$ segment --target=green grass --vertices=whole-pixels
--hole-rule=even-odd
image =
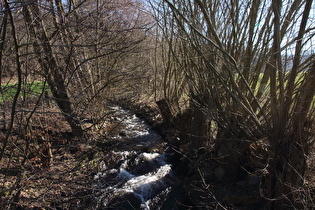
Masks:
[[[298,86],[300,86],[303,79],[304,79],[305,73],[301,72],[299,72],[295,79],[295,84]],[[257,95],[264,73],[260,73],[258,77],[258,79],[256,87],[254,91],[254,94]],[[265,91],[269,91],[270,85],[270,81],[269,78],[266,84]],[[288,81],[287,77],[284,83],[285,88],[286,88]],[[277,77],[277,85],[279,85],[279,81]],[[286,77],[288,76],[287,74]]]
[[[35,82],[24,84],[22,84],[22,88],[20,94],[20,96],[27,97],[37,96],[41,94],[43,88],[44,82],[40,81],[33,81]],[[0,101],[1,103],[8,100],[12,100],[14,97],[17,91],[17,88],[18,84],[16,83],[14,84],[9,84],[3,85],[1,86]],[[45,89],[49,90],[47,83],[45,86]]]

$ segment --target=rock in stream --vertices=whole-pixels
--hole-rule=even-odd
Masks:
[[[179,181],[174,175],[173,166],[168,160],[169,153],[170,149],[168,149],[162,138],[155,132],[143,121],[130,112],[119,107],[111,107],[115,113],[114,119],[120,124],[120,129],[114,137],[117,140],[122,142],[113,148],[104,159],[104,166],[95,176],[95,188],[98,193],[97,202],[97,209],[166,209],[177,209],[179,204],[175,201],[179,199],[178,193],[180,186]]]

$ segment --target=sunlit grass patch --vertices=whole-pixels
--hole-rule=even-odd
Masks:
[[[43,91],[44,90],[49,90],[48,86],[46,83],[44,88],[44,82],[42,81],[33,81],[33,82],[25,84],[22,84],[21,92],[20,93],[20,97],[29,97],[36,96],[40,95]],[[12,100],[17,92],[18,84],[16,83],[12,84],[6,84],[1,86],[0,101],[1,102],[3,102],[7,100]]]

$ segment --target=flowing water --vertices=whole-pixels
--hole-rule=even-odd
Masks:
[[[97,205],[97,209],[177,209],[179,204],[177,201],[181,199],[181,184],[174,174],[176,173],[171,161],[172,153],[160,136],[143,121],[129,111],[118,107],[111,107],[115,113],[112,119],[119,129],[113,137],[117,142],[121,142],[113,148],[106,156],[101,170],[95,176],[95,188],[99,193]]]

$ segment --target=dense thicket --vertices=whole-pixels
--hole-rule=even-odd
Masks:
[[[90,138],[83,139],[92,130],[98,130],[100,121],[103,123],[108,114],[107,105],[109,101],[124,97],[133,97],[141,94],[146,91],[142,87],[147,86],[150,79],[150,50],[152,43],[150,36],[152,21],[151,15],[146,11],[142,1],[134,0],[65,0],[20,0],[16,1],[6,0],[0,2],[0,108],[0,151],[1,177],[3,181],[0,194],[5,196],[8,206],[18,205],[21,189],[21,182],[23,175],[28,172],[27,167],[31,167],[31,171],[36,168],[35,159],[40,157],[40,167],[49,168],[52,158],[52,148],[59,148],[65,137],[72,143],[74,139],[84,141]],[[14,182],[8,180],[7,174],[11,177],[11,168],[17,168],[18,172]]]
[[[190,168],[198,175],[199,207],[207,208],[209,185],[210,181],[227,182],[236,182],[249,175],[259,180],[260,196],[269,202],[269,208],[277,209],[287,205],[306,209],[310,203],[305,188],[305,177],[309,166],[307,162],[310,150],[314,144],[315,78],[314,39],[314,4],[312,0],[291,0],[279,1],[243,0],[165,0],[161,1],[121,0],[5,0],[0,2],[0,105],[2,109],[0,115],[1,136],[0,160],[8,169],[13,162],[22,169],[34,151],[46,151],[45,158],[50,157],[50,143],[45,136],[49,131],[45,131],[45,118],[52,116],[65,119],[68,127],[74,136],[81,138],[88,129],[96,128],[108,116],[107,101],[137,96],[157,100],[168,131],[170,142],[178,152],[191,161]],[[20,183],[23,173],[19,173],[10,193],[19,196]],[[46,148],[40,150],[39,141]]]
[[[150,16],[142,8],[142,3],[137,1],[57,1],[3,1],[1,14],[2,23],[1,32],[2,36],[1,63],[1,94],[3,103],[10,100],[14,92],[14,85],[20,86],[23,93],[22,108],[29,99],[34,100],[34,96],[30,97],[30,84],[41,82],[49,85],[49,91],[44,88],[36,94],[40,97],[44,96],[52,98],[56,103],[71,127],[74,135],[83,136],[81,121],[85,118],[101,119],[104,114],[104,104],[110,97],[129,96],[135,94],[135,90],[139,90],[139,85],[148,81],[149,58],[146,52],[150,44],[147,33],[150,29]],[[26,119],[29,114],[27,109],[22,117]],[[12,47],[16,40],[16,49]]]
[[[293,205],[302,201],[298,198],[299,190],[303,185],[307,167],[306,162],[310,148],[314,141],[314,84],[315,80],[314,39],[314,7],[312,0],[298,1],[218,1],[214,0],[208,1],[197,0],[191,1],[178,1],[166,0],[162,2],[152,1],[156,19],[159,25],[157,41],[163,50],[160,59],[164,64],[161,73],[163,81],[158,85],[163,89],[169,112],[167,118],[173,117],[174,124],[184,144],[188,143],[187,152],[193,154],[204,148],[209,151],[214,151],[211,145],[215,144],[214,157],[225,162],[217,176],[231,179],[238,177],[237,166],[242,165],[240,158],[248,145],[260,145],[262,149],[266,146],[264,155],[257,153],[255,158],[264,160],[258,171],[261,177],[267,177],[261,194],[271,202],[271,207],[278,208],[286,201]],[[185,119],[183,125],[176,119]]]

